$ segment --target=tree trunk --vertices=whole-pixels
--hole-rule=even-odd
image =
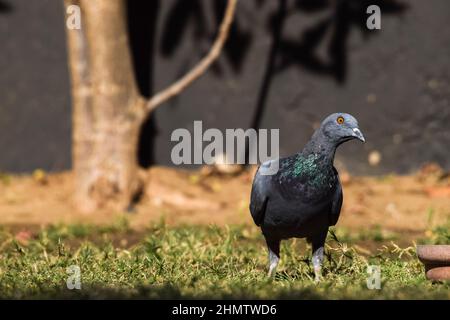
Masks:
[[[81,29],[67,30],[68,48],[73,100],[73,167],[75,175],[75,190],[74,198],[77,208],[83,211],[90,212],[110,204],[122,209],[130,205],[134,198],[143,189],[138,173],[137,148],[140,127],[145,118],[158,106],[180,92],[196,79],[201,76],[218,57],[228,35],[233,18],[237,0],[228,0],[228,5],[217,37],[209,53],[189,73],[149,100],[144,99],[138,92],[133,72],[131,56],[129,49],[125,0],[65,0],[65,6],[76,5],[81,8]]]
[[[79,5],[82,13],[82,28],[78,30],[68,30],[68,37],[70,68],[72,79],[73,107],[73,166],[75,173],[75,199],[77,207],[84,211],[92,211],[109,203],[126,206],[139,189],[137,153],[137,143],[141,120],[140,115],[136,110],[142,109],[143,100],[138,95],[132,69],[125,18],[124,1],[97,0],[93,1],[80,0],[82,1],[66,1],[66,3]]]

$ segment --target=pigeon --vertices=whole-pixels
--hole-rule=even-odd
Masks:
[[[312,246],[312,261],[316,281],[321,280],[321,268],[323,260],[325,240],[330,226],[334,226],[338,221],[343,200],[343,195],[338,173],[333,164],[335,153],[338,146],[347,141],[355,139],[365,142],[365,138],[358,126],[358,122],[352,115],[344,113],[334,113],[325,118],[301,152],[288,157],[266,161],[259,166],[253,181],[250,199],[250,210],[254,223],[260,227],[268,248],[269,256],[269,277],[274,274],[280,259],[280,244],[281,240],[292,238],[306,238]],[[274,166],[280,169],[275,173],[268,170]],[[278,164],[270,163],[278,160]]]

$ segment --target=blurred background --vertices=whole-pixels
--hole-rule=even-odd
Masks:
[[[239,0],[235,12],[233,0],[0,0],[0,298],[34,297],[53,292],[55,297],[102,297],[103,289],[112,288],[112,297],[176,297],[291,297],[333,298],[449,298],[449,286],[428,283],[414,250],[417,243],[450,245],[450,0]],[[349,112],[357,118],[367,143],[352,141],[339,148],[335,161],[343,188],[344,200],[338,224],[328,237],[325,287],[312,282],[309,251],[304,240],[284,241],[282,265],[274,281],[265,281],[267,260],[263,237],[249,215],[249,197],[256,166],[197,166],[172,167],[170,133],[179,128],[193,129],[194,120],[203,120],[203,128],[280,129],[281,157],[300,151],[322,119],[333,112]],[[218,56],[199,78],[155,109],[148,107],[157,95],[188,73],[222,40],[226,41]],[[383,271],[383,290],[366,290],[367,263],[380,265]],[[80,265],[84,290],[72,294],[66,289],[67,266]],[[381,30],[367,30],[367,6],[378,5],[381,10]],[[82,28],[72,30],[66,27],[67,7],[79,4]]]
[[[450,29],[445,27],[450,19],[450,4],[447,0],[345,1],[307,0],[274,1],[260,0],[239,1],[230,36],[219,59],[208,72],[180,95],[158,108],[155,115],[143,125],[139,145],[139,163],[146,168],[154,164],[170,166],[171,132],[181,126],[192,130],[193,120],[203,120],[203,128],[280,128],[280,153],[286,155],[299,151],[323,117],[336,111],[349,112],[358,118],[367,141],[363,147],[356,143],[345,144],[337,154],[337,163],[353,174],[411,173],[427,162],[435,162],[445,169],[450,169],[450,67]],[[49,172],[71,169],[71,99],[66,47],[65,14],[62,0],[0,0],[0,170],[8,172],[30,172],[39,167]],[[147,97],[180,77],[205,55],[215,37],[227,1],[184,0],[127,1],[128,26],[135,71],[141,93]],[[381,30],[367,30],[365,9],[371,4],[378,4],[381,8]]]
[[[145,101],[184,75],[206,56],[217,36],[220,25],[230,2],[224,0],[96,1],[67,0],[65,5],[80,4],[82,33],[85,38],[86,57],[79,65],[68,59],[76,56],[72,45],[82,38],[70,37],[78,32],[66,30],[66,12],[63,1],[0,0],[0,182],[0,222],[39,224],[58,221],[109,222],[116,213],[134,213],[132,225],[139,227],[162,217],[169,223],[205,223],[232,224],[249,223],[248,202],[254,166],[238,171],[190,166],[174,169],[170,159],[171,150],[175,143],[170,141],[172,130],[179,128],[193,129],[193,120],[203,120],[203,128],[280,128],[281,156],[299,151],[325,116],[334,112],[348,112],[357,117],[367,143],[346,143],[337,152],[335,164],[339,170],[346,194],[342,225],[355,228],[373,226],[425,232],[432,218],[441,223],[450,217],[450,107],[450,29],[445,27],[450,19],[450,3],[445,0],[422,1],[418,0],[278,0],[247,0],[238,2],[228,38],[218,58],[204,74],[179,94],[160,105],[150,114],[143,114],[127,128],[137,128],[131,133],[119,131],[126,122],[119,114],[135,106],[128,101]],[[87,85],[93,93],[90,105],[71,95],[71,83],[85,61],[89,77],[102,80]],[[381,30],[368,30],[366,8],[373,3],[381,8]],[[102,81],[117,81],[122,88],[113,102],[98,88]],[[79,212],[96,212],[87,217]],[[128,38],[128,44],[115,40]]]

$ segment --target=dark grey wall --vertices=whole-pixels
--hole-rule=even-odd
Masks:
[[[314,125],[329,113],[340,111],[355,114],[366,136],[367,144],[349,143],[338,151],[338,160],[354,173],[408,172],[417,168],[425,161],[434,161],[450,169],[449,147],[450,143],[450,30],[447,26],[450,19],[450,4],[448,0],[375,1],[349,0],[336,10],[323,1],[287,1],[286,11],[279,7],[282,1],[246,0],[239,3],[236,28],[225,53],[212,70],[181,95],[159,108],[154,119],[155,139],[143,139],[143,146],[152,146],[154,163],[170,165],[171,131],[181,127],[191,128],[194,120],[204,120],[204,127],[233,128],[250,126],[254,120],[256,109],[261,107],[261,128],[280,128],[281,154],[288,154],[300,149],[310,136]],[[65,47],[63,11],[60,1],[3,0],[0,8],[11,7],[0,13],[0,44],[0,171],[28,171],[39,166],[51,170],[70,168],[70,101]],[[190,1],[189,7],[177,8],[174,0],[154,1],[157,19],[154,28],[140,36],[140,41],[149,40],[148,64],[137,64],[137,68],[148,70],[150,79],[141,81],[149,92],[161,89],[183,74],[205,54],[216,31],[217,23],[214,13],[221,8],[212,1]],[[372,3],[380,3],[382,10],[382,30],[369,32],[365,28],[365,8]],[[383,154],[379,167],[368,166],[367,156],[374,149]],[[272,68],[268,66],[271,52],[275,53]],[[146,11],[135,19],[145,21]],[[280,37],[275,33],[281,24]]]
[[[62,1],[48,0],[31,1],[21,0],[1,0],[0,6],[0,171],[29,171],[40,167],[53,170],[60,170],[70,167],[70,108],[69,81],[66,64],[64,20]]]

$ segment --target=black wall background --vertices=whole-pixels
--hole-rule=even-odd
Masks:
[[[379,174],[393,171],[403,173],[413,171],[425,162],[434,161],[449,170],[450,120],[450,2],[446,0],[409,0],[388,1],[342,0],[333,8],[331,1],[313,0],[241,0],[238,5],[236,22],[225,52],[211,70],[182,94],[159,108],[154,117],[144,125],[141,138],[140,159],[142,165],[161,164],[170,165],[170,133],[178,127],[193,128],[193,120],[203,120],[203,128],[280,128],[281,155],[298,151],[308,139],[315,125],[329,113],[340,111],[351,113],[357,117],[368,142],[363,145],[355,141],[342,146],[337,154],[337,162],[355,174]],[[71,133],[70,86],[66,59],[64,9],[60,0],[0,0],[0,171],[26,172],[39,168],[56,171],[70,168]],[[225,2],[221,0],[154,0],[150,1],[130,0],[128,4],[129,25],[136,70],[141,92],[147,96],[171,83],[188,70],[206,53],[214,38]],[[365,28],[366,9],[369,4],[379,4],[382,11],[382,30],[370,31]],[[366,159],[372,150],[381,152],[382,160],[378,166],[372,168]]]

